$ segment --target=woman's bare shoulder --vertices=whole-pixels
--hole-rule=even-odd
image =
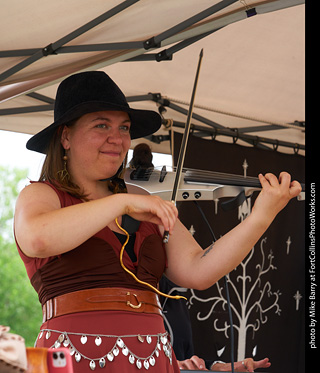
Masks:
[[[47,184],[42,182],[33,182],[28,185],[22,189],[19,195],[17,200],[17,204],[29,204],[30,202],[35,203],[41,203],[43,202],[49,205],[53,205],[60,208],[60,203],[59,198],[57,194],[53,188]]]

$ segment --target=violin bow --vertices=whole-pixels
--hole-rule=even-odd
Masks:
[[[175,204],[176,202],[177,193],[180,183],[183,166],[186,150],[190,129],[195,97],[201,65],[203,56],[203,49],[201,49],[199,56],[198,64],[192,92],[188,113],[186,124],[179,153],[177,164],[175,179],[172,193],[171,202]],[[163,237],[163,243],[167,243],[169,239],[169,232],[165,230]]]

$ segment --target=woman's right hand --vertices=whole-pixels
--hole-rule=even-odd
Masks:
[[[149,196],[130,194],[125,195],[121,195],[125,197],[126,202],[126,206],[125,213],[129,215],[133,218],[140,221],[148,221],[158,225],[162,225],[165,231],[169,231],[171,233],[172,231],[178,216],[178,211],[173,202],[165,201],[157,196]]]
[[[49,186],[43,183],[35,183],[24,188],[20,194],[16,204],[15,219],[15,235],[20,248],[27,256],[43,258],[58,255],[73,249],[107,226],[114,224],[114,220],[122,215],[127,214],[140,221],[148,221],[163,226],[165,230],[172,231],[178,216],[177,210],[173,203],[163,200],[159,197],[155,196],[127,194],[118,194],[106,196],[102,198],[61,208],[59,199],[55,191]]]

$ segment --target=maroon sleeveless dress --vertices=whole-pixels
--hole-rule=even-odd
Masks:
[[[72,356],[74,372],[81,373],[96,371],[106,372],[135,372],[148,370],[152,372],[180,372],[178,365],[165,330],[162,316],[157,314],[137,313],[133,311],[112,311],[106,310],[74,313],[53,318],[43,323],[36,342],[36,347],[68,347]],[[18,246],[19,253],[24,263],[32,285],[38,293],[39,300],[42,305],[54,297],[79,290],[96,288],[119,287],[128,289],[151,290],[147,286],[136,282],[120,265],[119,255],[122,245],[110,228],[106,227],[72,251],[54,257],[44,258],[31,258],[25,255]],[[141,222],[136,235],[134,246],[134,251],[137,261],[133,262],[124,250],[123,262],[127,268],[135,274],[137,278],[156,287],[166,266],[166,256],[161,235],[156,225],[146,222]],[[58,190],[53,185],[46,183],[54,189],[59,197],[62,208],[84,202],[67,193]]]

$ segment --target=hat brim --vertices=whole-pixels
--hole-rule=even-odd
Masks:
[[[150,135],[156,132],[161,126],[161,117],[157,112],[149,110],[134,109],[127,106],[116,105],[116,104],[105,102],[94,101],[90,102],[86,102],[74,107],[68,112],[67,112],[56,121],[29,139],[26,145],[27,149],[46,154],[49,143],[58,127],[79,118],[85,114],[100,111],[106,111],[110,110],[115,111],[123,111],[128,113],[131,121],[131,127],[130,131],[131,139],[136,139]]]

